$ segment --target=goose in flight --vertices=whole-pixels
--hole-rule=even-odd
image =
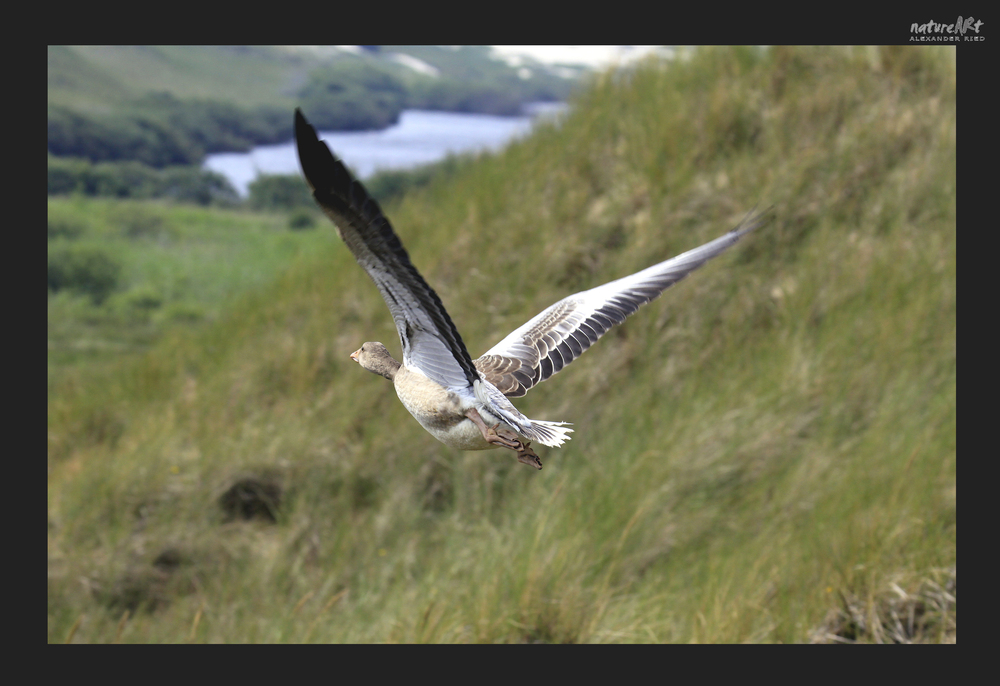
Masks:
[[[378,288],[393,317],[402,347],[402,363],[394,359],[382,343],[366,342],[350,356],[363,367],[392,381],[401,403],[426,430],[446,445],[467,451],[502,447],[515,451],[520,462],[542,469],[541,461],[530,447],[532,440],[547,446],[560,446],[572,431],[566,423],[530,419],[516,409],[508,398],[524,396],[529,389],[557,373],[596,342],[604,333],[693,271],[737,242],[741,237],[766,222],[766,214],[749,214],[736,228],[716,240],[631,275],[560,300],[519,327],[482,356],[474,361],[438,296],[418,272],[378,204],[318,137],[299,109],[295,111],[295,135],[300,166],[318,204],[336,225],[339,235]]]

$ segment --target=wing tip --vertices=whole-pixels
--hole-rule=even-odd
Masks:
[[[296,146],[301,169],[307,182],[312,189],[314,196],[321,206],[333,203],[332,196],[339,196],[349,205],[362,211],[369,202],[375,204],[366,215],[373,218],[381,212],[374,200],[357,180],[343,161],[334,154],[326,143],[319,138],[315,127],[308,122],[300,108],[296,107],[294,117]]]
[[[321,142],[315,129],[304,116],[299,107],[295,108],[294,125],[296,147],[299,161],[304,177],[314,191],[324,187],[324,181],[330,174],[331,165],[323,163],[324,151],[332,158],[332,154],[327,146]]]
[[[737,239],[757,229],[770,223],[776,216],[776,212],[775,205],[772,204],[763,210],[758,212],[756,205],[748,211],[748,212],[736,227],[729,232],[730,236]]]

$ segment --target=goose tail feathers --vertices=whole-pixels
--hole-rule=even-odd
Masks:
[[[573,429],[568,428],[568,422],[555,422],[536,420],[530,420],[530,427],[523,427],[522,433],[525,437],[550,447],[558,447],[570,439],[568,434],[573,432]]]

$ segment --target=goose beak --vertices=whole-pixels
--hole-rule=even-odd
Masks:
[[[351,354],[350,357],[356,362],[360,363],[359,360],[359,355],[361,351],[360,349]]]

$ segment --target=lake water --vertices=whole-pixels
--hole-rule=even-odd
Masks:
[[[403,110],[397,124],[379,131],[320,131],[318,136],[363,179],[378,171],[406,169],[441,160],[450,153],[497,150],[513,139],[527,134],[538,119],[557,115],[566,108],[563,103],[536,103],[526,108],[527,116],[510,117],[421,110]],[[224,153],[208,155],[202,167],[223,174],[243,197],[247,197],[249,184],[260,174],[300,174],[294,140],[284,144],[254,147],[249,153]]]

